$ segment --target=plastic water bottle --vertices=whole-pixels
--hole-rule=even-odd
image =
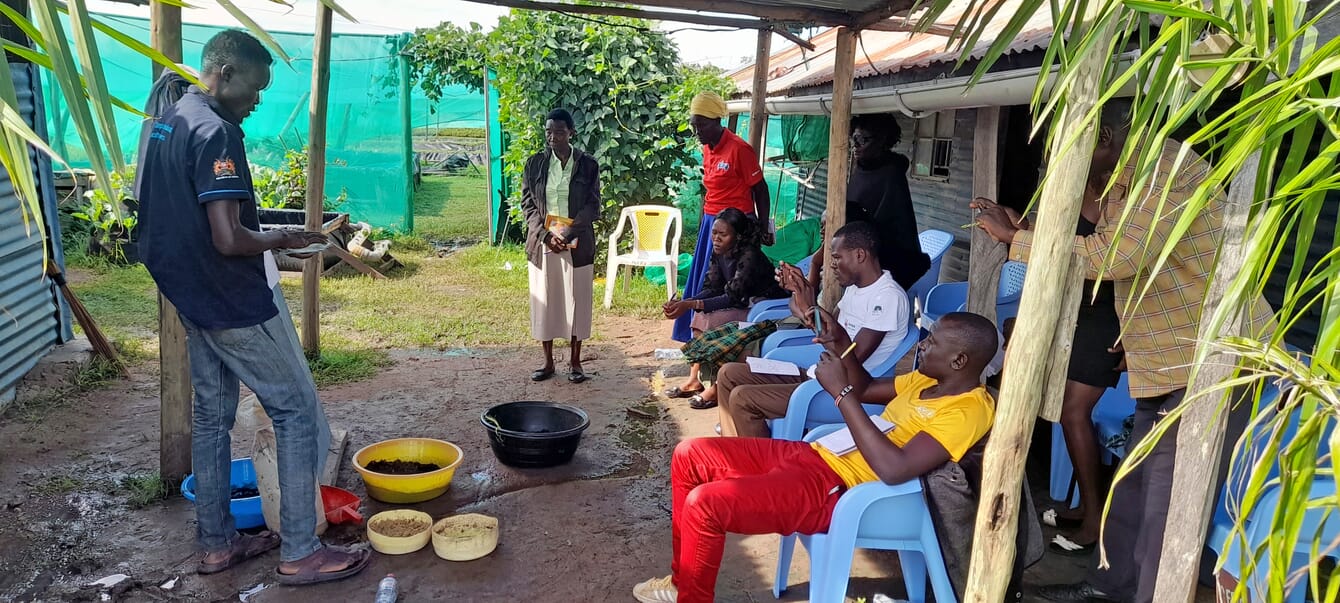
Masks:
[[[376,597],[375,603],[395,603],[398,597],[397,581],[394,574],[389,574],[380,582]]]

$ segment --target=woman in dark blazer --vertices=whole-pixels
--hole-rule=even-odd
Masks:
[[[524,167],[522,187],[522,207],[528,230],[526,245],[529,278],[531,329],[533,337],[542,343],[545,363],[531,374],[532,381],[542,381],[554,376],[553,339],[570,339],[569,382],[580,383],[587,379],[581,364],[581,341],[591,335],[595,246],[593,223],[599,218],[601,206],[598,162],[590,155],[571,146],[571,139],[575,132],[575,124],[569,111],[556,109],[549,113],[545,122],[546,149],[530,157]]]

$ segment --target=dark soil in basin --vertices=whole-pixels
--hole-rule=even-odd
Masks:
[[[415,461],[411,461],[396,459],[394,460],[379,460],[373,461],[367,464],[366,469],[373,472],[385,474],[400,475],[406,475],[424,473],[435,471],[441,468],[439,465],[431,463],[422,463]]]

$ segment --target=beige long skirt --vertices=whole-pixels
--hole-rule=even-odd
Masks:
[[[577,339],[584,340],[590,338],[592,321],[594,266],[589,265],[578,268],[573,267],[571,252],[543,253],[541,268],[527,262],[529,276],[531,331],[533,338],[540,341]]]

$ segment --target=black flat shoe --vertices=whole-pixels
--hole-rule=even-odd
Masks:
[[[554,371],[551,369],[536,369],[531,375],[531,380],[535,382],[545,381],[554,375]]]
[[[584,382],[589,379],[583,372],[579,371],[573,371],[568,374],[567,379],[569,382],[575,384]]]
[[[1107,594],[1096,589],[1085,581],[1077,584],[1062,584],[1042,586],[1036,590],[1036,594],[1046,600],[1064,603],[1115,603],[1115,599],[1110,598]]]

